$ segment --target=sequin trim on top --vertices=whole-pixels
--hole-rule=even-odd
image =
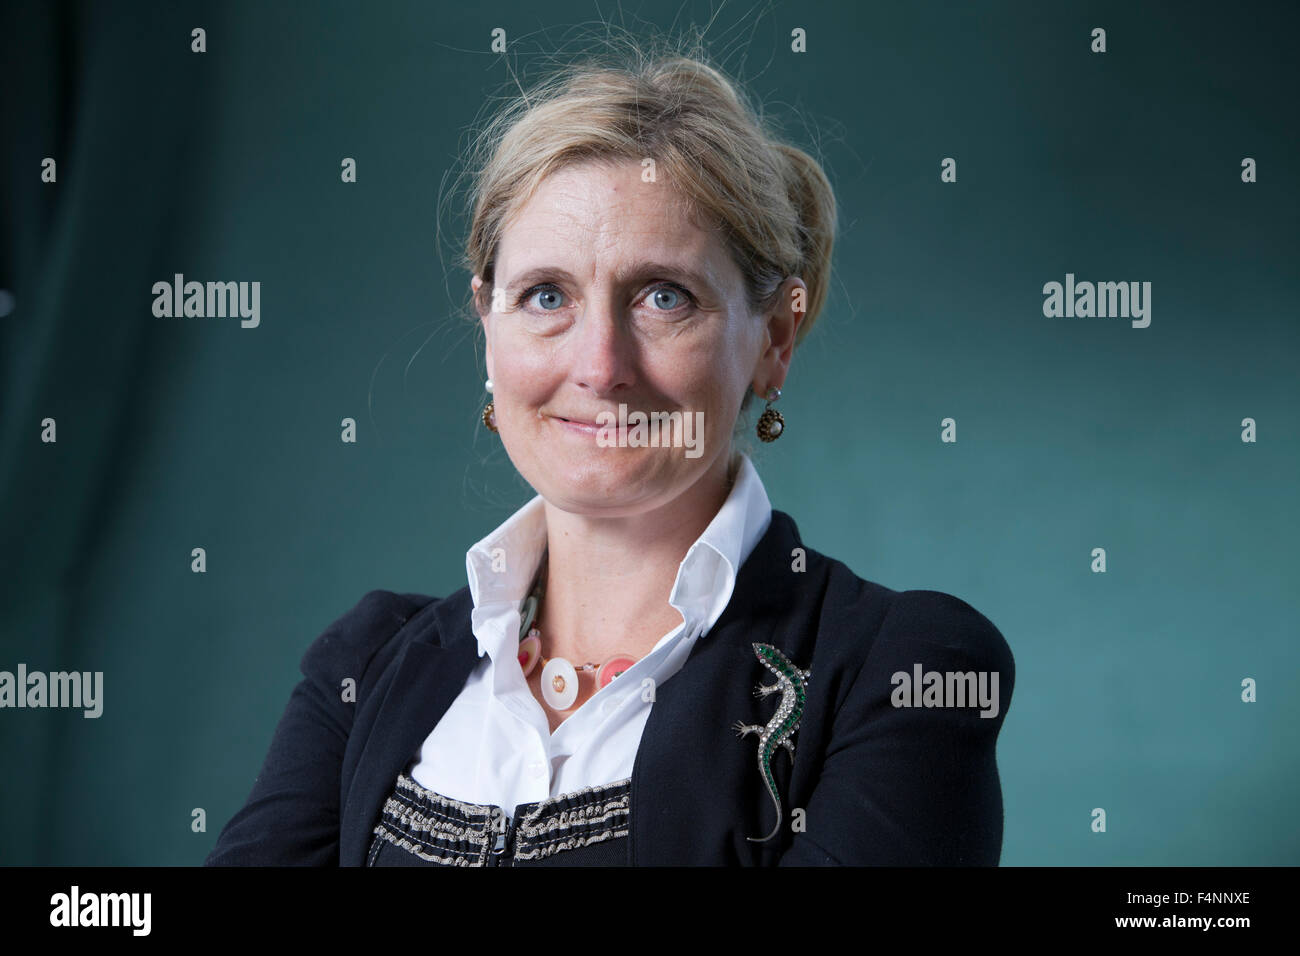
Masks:
[[[517,822],[515,860],[539,860],[561,852],[629,835],[630,778],[616,783],[584,789],[524,806],[533,808],[522,812]]]
[[[453,800],[426,788],[402,772],[384,806],[366,864],[373,867],[386,843],[401,849],[427,864],[481,866],[500,861],[491,858],[504,824],[504,812],[498,807]],[[514,826],[512,863],[537,862],[568,851],[628,836],[630,807],[630,778],[613,783],[584,789],[520,806]]]
[[[492,825],[492,808],[446,798],[421,786],[404,773],[399,775],[394,790],[385,802],[367,863],[373,865],[384,840],[429,863],[464,866],[483,866],[496,840]]]

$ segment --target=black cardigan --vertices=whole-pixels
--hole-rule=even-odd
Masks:
[[[772,865],[776,864],[997,865],[1002,847],[1003,805],[994,749],[1014,686],[1014,659],[1000,631],[974,608],[952,595],[926,590],[896,591],[855,576],[846,565],[803,546],[792,517],[774,509],[770,526],[741,568],[729,603],[714,627],[698,639],[683,668],[657,688],[631,777],[629,865]],[[444,598],[370,591],[308,648],[300,665],[305,678],[295,687],[247,802],[224,827],[205,865],[364,865],[385,798],[479,662],[468,587]],[[811,674],[793,761],[780,747],[771,763],[783,810],[782,829],[766,843],[746,840],[770,832],[777,816],[759,769],[757,736],[737,736],[733,723],[767,724],[780,695],[757,698],[754,688],[773,679],[755,656],[754,643],[770,643]],[[925,671],[999,673],[997,716],[981,717],[978,707],[899,707],[894,673],[913,674],[917,664]],[[344,679],[356,680],[356,703],[342,700]]]

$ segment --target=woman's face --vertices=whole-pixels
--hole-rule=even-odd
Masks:
[[[678,196],[663,182],[642,182],[640,165],[584,163],[553,172],[504,230],[497,253],[494,289],[486,291],[493,310],[482,315],[486,338],[486,361],[499,435],[519,473],[551,504],[567,512],[614,517],[634,514],[670,503],[707,474],[725,475],[732,429],[747,388],[783,383],[797,320],[783,291],[776,316],[758,316],[748,311],[741,275],[718,236],[692,223]],[[601,412],[618,415],[620,403],[630,413],[680,413],[660,420],[659,447],[608,443],[610,434],[564,422],[599,423]],[[471,285],[477,293],[483,281],[475,275]]]

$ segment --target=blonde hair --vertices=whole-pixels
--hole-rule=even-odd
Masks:
[[[772,134],[736,85],[697,55],[651,54],[631,37],[613,45],[613,56],[595,56],[561,68],[529,90],[511,99],[480,133],[470,155],[474,205],[462,265],[484,279],[478,295],[490,298],[498,248],[505,225],[529,200],[545,178],[563,167],[582,162],[654,161],[656,180],[670,182],[700,225],[717,227],[743,276],[748,305],[753,313],[769,310],[786,277],[800,277],[807,287],[805,314],[796,336],[796,346],[807,336],[826,301],[836,220],[835,198],[829,182],[816,159]],[[752,392],[747,393],[741,412],[747,408]]]

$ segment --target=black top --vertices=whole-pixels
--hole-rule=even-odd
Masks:
[[[741,568],[729,604],[711,630],[698,639],[682,669],[657,688],[629,780],[627,835],[620,838],[623,859],[630,864],[776,865],[781,864],[995,865],[1000,858],[1004,812],[994,749],[1014,687],[1014,661],[1004,637],[988,619],[959,598],[929,590],[896,591],[856,576],[848,567],[803,545],[791,516],[774,509],[770,526]],[[206,863],[210,865],[287,864],[364,866],[370,861],[386,807],[423,742],[463,688],[479,658],[468,587],[443,599],[373,590],[321,635],[302,657],[303,680],[295,687],[248,800],[226,825]],[[899,674],[951,675],[998,678],[995,707],[929,705],[930,692],[901,693]],[[804,696],[754,693],[759,684],[777,684],[765,645],[780,652],[794,667],[809,673]],[[776,727],[786,698],[798,710],[793,755],[772,740],[770,765],[760,757],[760,734],[736,729]],[[341,689],[355,680],[355,701]]]

